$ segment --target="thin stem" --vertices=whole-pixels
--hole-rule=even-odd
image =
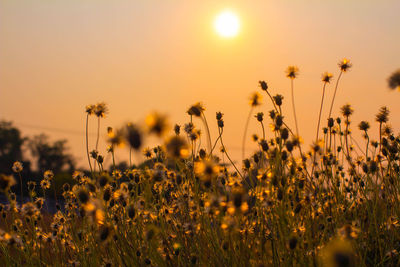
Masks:
[[[90,168],[92,174],[93,176],[93,170],[90,160],[89,151],[88,136],[88,124],[89,114],[87,114],[86,125],[86,144],[87,156]]]
[[[18,172],[20,181],[20,185],[21,195],[20,194],[21,200],[21,207],[23,203],[23,190],[22,177],[20,172]]]
[[[222,133],[220,129],[219,127],[220,141],[223,148],[223,150],[226,155],[228,159],[239,175],[243,180],[243,176],[242,175],[237,168],[229,156],[224,145],[222,137]]]
[[[342,75],[343,71],[341,71],[336,82],[334,93],[330,108],[329,114],[328,118],[332,117],[331,116],[334,103],[334,102],[336,95],[337,90],[340,79]]]
[[[96,145],[95,149],[97,153],[98,150],[99,137],[100,127],[100,117],[98,117],[98,121],[97,134]],[[96,171],[96,158],[94,161],[94,171]]]
[[[251,115],[253,111],[254,107],[252,106],[248,115],[248,116],[245,126],[243,138],[242,143],[242,160],[244,159],[245,155],[245,144],[246,138],[248,127],[249,122],[251,117]]]
[[[207,133],[208,141],[208,147],[211,152],[212,147],[211,147],[212,145],[211,141],[211,137],[208,125],[205,114],[204,113],[203,111],[202,114],[202,118],[204,122]]]
[[[316,143],[318,142],[319,132],[320,123],[322,111],[324,99],[326,84],[326,82],[325,82],[323,87],[323,91],[321,103],[319,114],[319,117],[317,127],[316,139]]]
[[[299,133],[297,120],[295,108],[294,94],[293,85],[293,79],[291,79],[291,88],[292,104],[293,112],[294,116],[296,131],[296,135],[299,136]]]

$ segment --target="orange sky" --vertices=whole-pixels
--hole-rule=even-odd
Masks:
[[[203,101],[214,139],[216,135],[215,111],[222,111],[225,115],[225,138],[228,150],[239,161],[242,133],[249,108],[247,99],[252,92],[258,90],[258,80],[266,80],[272,92],[284,95],[284,109],[289,125],[293,125],[290,97],[290,82],[284,75],[287,65],[297,65],[300,69],[299,79],[295,80],[295,93],[300,133],[307,143],[314,139],[322,90],[321,72],[331,71],[336,79],[338,73],[337,62],[345,56],[353,62],[353,69],[343,77],[337,96],[334,114],[338,115],[339,107],[349,101],[355,109],[353,128],[362,120],[369,120],[375,127],[374,116],[381,105],[387,105],[391,111],[391,123],[396,131],[400,128],[400,93],[387,90],[387,77],[400,66],[400,25],[398,15],[400,1],[335,0],[285,1],[108,1],[93,0],[35,1],[2,0],[0,4],[0,119],[12,120],[28,137],[45,131],[53,139],[68,138],[73,154],[77,157],[80,166],[85,166],[85,150],[84,141],[85,105],[102,101],[109,105],[110,113],[103,123],[103,134],[107,125],[116,127],[127,121],[140,122],[152,109],[169,114],[171,122],[183,124],[188,118],[185,112],[192,102]],[[218,13],[227,8],[237,13],[241,21],[241,30],[237,38],[223,39],[215,34],[212,21]],[[260,132],[257,122],[252,120],[249,133]],[[332,99],[333,85],[327,88],[327,104]],[[267,113],[272,107],[265,99],[261,110]],[[58,131],[32,128],[27,126],[62,129]],[[323,124],[330,108],[326,104],[323,116]],[[359,130],[354,129],[355,135],[360,136]]]

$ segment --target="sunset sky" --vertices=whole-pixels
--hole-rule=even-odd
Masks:
[[[252,92],[259,91],[258,80],[266,80],[272,93],[285,96],[283,110],[289,124],[294,128],[290,97],[290,80],[284,76],[287,66],[294,65],[300,68],[299,78],[295,80],[295,94],[300,133],[307,145],[314,140],[322,89],[321,74],[326,71],[332,72],[335,80],[339,72],[337,62],[346,56],[353,64],[352,69],[342,77],[333,113],[338,117],[340,106],[350,102],[355,110],[353,118],[353,131],[356,138],[361,136],[356,126],[362,120],[368,120],[375,129],[374,117],[380,107],[386,105],[391,111],[391,124],[397,133],[400,128],[400,92],[388,90],[387,77],[400,66],[400,23],[399,18],[400,0],[341,0],[209,1],[197,1],[47,0],[26,1],[12,0],[0,0],[0,120],[11,120],[26,137],[44,132],[54,140],[67,138],[79,166],[85,166],[85,105],[105,101],[111,111],[102,122],[103,145],[107,126],[118,127],[127,122],[143,122],[146,115],[155,110],[169,115],[171,124],[187,122],[189,118],[185,112],[190,105],[200,100],[205,106],[213,140],[217,137],[215,112],[222,111],[225,115],[225,139],[228,150],[236,160],[240,160],[241,139],[249,109],[249,97]],[[240,21],[240,29],[237,37],[227,38],[219,36],[214,29],[214,20],[224,9],[236,13]],[[328,86],[322,122],[325,126],[335,83]],[[261,133],[257,120],[253,119],[250,124],[249,137],[252,132]],[[260,111],[267,113],[273,107],[265,96]],[[95,120],[91,120],[91,133],[95,132]],[[247,153],[252,152],[249,138]],[[106,153],[102,145],[100,153]],[[117,151],[117,158],[123,158]],[[95,144],[92,136],[91,147]]]

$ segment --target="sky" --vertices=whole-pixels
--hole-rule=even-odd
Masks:
[[[105,154],[105,135],[107,126],[118,127],[128,122],[142,123],[146,115],[154,110],[168,115],[171,124],[185,124],[189,118],[185,112],[191,104],[200,101],[204,104],[213,140],[217,137],[216,112],[223,111],[225,121],[224,139],[228,150],[236,161],[241,160],[241,143],[245,123],[249,110],[249,97],[252,92],[259,91],[258,80],[266,80],[272,94],[282,94],[284,98],[283,111],[288,124],[294,127],[291,105],[290,80],[285,77],[285,70],[291,64],[300,68],[299,77],[294,82],[294,92],[300,133],[306,146],[314,140],[322,91],[321,73],[329,71],[337,78],[339,71],[337,64],[344,57],[350,59],[353,65],[352,69],[342,77],[332,115],[339,116],[340,106],[349,103],[354,107],[353,130],[355,137],[362,136],[355,126],[362,120],[370,121],[373,135],[377,133],[374,117],[380,107],[386,105],[391,111],[391,124],[397,133],[400,126],[400,92],[388,90],[387,77],[400,67],[400,24],[398,16],[400,1],[388,0],[334,0],[206,1],[67,0],[0,0],[0,120],[13,121],[25,137],[45,133],[53,140],[67,139],[72,154],[76,157],[78,166],[86,167],[85,155],[85,105],[106,101],[110,111],[106,118],[101,121],[101,140],[100,153]],[[230,10],[238,15],[241,24],[238,36],[229,39],[218,36],[213,26],[214,18],[224,10]],[[326,123],[335,82],[328,86],[322,117],[322,126]],[[95,144],[96,122],[95,118],[90,123],[90,148]],[[267,113],[273,106],[264,95],[263,105],[254,111]],[[261,134],[260,126],[254,118],[247,132]],[[245,154],[250,155],[254,146],[249,138]],[[118,160],[126,159],[126,150],[116,152]],[[148,140],[148,145],[159,142],[163,140]],[[196,125],[202,127],[201,121],[195,121]]]

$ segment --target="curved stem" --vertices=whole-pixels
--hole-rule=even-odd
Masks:
[[[321,103],[319,114],[319,116],[317,128],[316,138],[316,142],[318,142],[319,132],[320,122],[322,111],[324,99],[326,84],[326,82],[325,82],[323,87],[323,91]]]
[[[93,176],[93,170],[90,160],[89,151],[88,136],[88,124],[89,114],[87,114],[86,125],[86,144],[87,156],[90,168],[92,174]]]
[[[294,94],[293,85],[293,79],[291,79],[291,88],[292,104],[293,111],[294,117],[296,130],[296,134],[299,138],[299,133],[297,120],[295,108]]]
[[[243,138],[242,143],[242,160],[244,159],[245,153],[245,144],[247,132],[248,126],[254,107],[252,106],[249,113],[245,126]]]
[[[208,141],[208,147],[211,152],[212,147],[211,149],[212,142],[211,144],[211,137],[208,125],[206,118],[204,114],[204,112],[202,112],[202,118],[204,122],[207,133]]]
[[[221,130],[219,128],[220,140],[221,144],[223,148],[224,152],[226,155],[228,159],[239,175],[243,180],[243,176],[242,175],[237,168],[229,156],[223,143],[222,134]]]
[[[332,109],[333,109],[334,102],[336,95],[337,90],[340,79],[342,75],[343,71],[341,71],[336,82],[334,93],[330,108],[329,114],[328,118],[331,118]]]

